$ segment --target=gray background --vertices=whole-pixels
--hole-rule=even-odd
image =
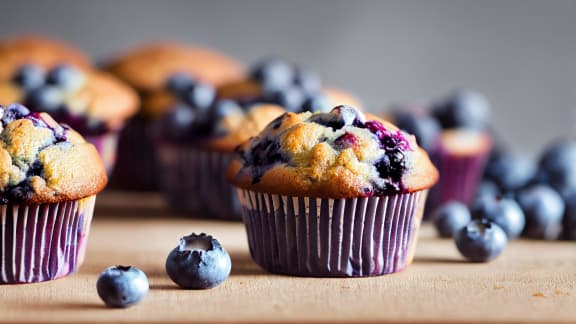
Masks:
[[[168,39],[193,42],[209,45],[226,52],[247,63],[267,54],[278,54],[295,62],[315,67],[328,83],[347,89],[358,95],[373,112],[395,102],[427,102],[457,87],[477,89],[488,96],[494,107],[493,119],[495,126],[516,151],[534,154],[555,137],[576,134],[576,1],[377,1],[134,1],[2,1],[0,5],[0,37],[26,32],[42,32],[73,43],[99,59],[150,39]]]

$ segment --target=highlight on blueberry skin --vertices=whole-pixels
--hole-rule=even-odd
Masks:
[[[133,266],[124,266],[119,265],[109,267],[101,273],[97,281],[97,290],[100,297],[108,307],[123,308],[131,306],[141,301],[147,294],[149,290],[149,283],[146,274],[141,270]]]
[[[227,252],[216,239],[211,236],[204,233],[198,234],[193,233],[189,235],[182,237],[178,246],[171,251],[166,260],[166,270],[170,278],[180,287],[186,289],[206,289],[213,288],[219,285],[227,279],[231,270],[231,258]]]
[[[484,219],[478,219],[472,221],[467,225],[455,234],[454,240],[459,251],[467,260],[474,262],[487,262],[493,260],[502,253],[508,242],[507,235],[501,227],[491,221]]]

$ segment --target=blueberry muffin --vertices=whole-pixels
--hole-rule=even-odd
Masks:
[[[87,69],[91,66],[90,59],[83,53],[77,49],[60,41],[44,37],[28,35],[29,36],[20,36],[3,40],[0,41],[0,81],[9,80],[20,66],[27,64],[34,64],[46,69],[62,64],[69,64],[81,69]]]
[[[413,256],[417,232],[423,212],[427,189],[436,183],[439,174],[424,151],[418,147],[413,136],[403,132],[393,125],[370,116],[369,120],[359,111],[348,106],[339,106],[326,113],[285,113],[273,121],[257,136],[242,145],[238,150],[238,157],[232,161],[228,171],[228,179],[238,190],[251,253],[257,263],[270,272],[307,276],[372,276],[400,271],[410,263]]]
[[[126,120],[135,113],[138,106],[138,98],[135,92],[129,87],[109,74],[92,70],[80,70],[68,64],[57,65],[49,69],[45,69],[37,65],[25,64],[18,68],[8,81],[0,84],[0,104],[7,105],[14,102],[24,102],[29,109],[35,112],[47,112],[57,121],[67,124],[80,133],[97,148],[103,159],[108,172],[113,168],[115,160],[118,135]]]
[[[320,76],[314,71],[308,68],[292,64],[284,60],[276,58],[267,58],[259,61],[251,68],[248,74],[241,79],[222,84],[218,89],[218,97],[233,100],[244,106],[256,103],[269,103],[281,106],[287,111],[296,112],[313,111],[311,112],[321,111],[326,112],[336,105],[349,105],[360,108],[361,106],[358,100],[351,95],[341,90],[324,87]]]
[[[237,61],[214,50],[202,47],[168,42],[157,42],[141,46],[121,54],[109,61],[106,66],[109,71],[132,86],[140,95],[142,104],[138,114],[130,120],[121,135],[119,146],[119,155],[116,169],[112,176],[111,182],[113,187],[128,190],[154,190],[158,188],[156,173],[157,165],[151,138],[150,127],[168,106],[155,104],[157,100],[157,92],[163,89],[169,76],[178,73],[189,76],[211,85],[216,85],[237,79],[243,74],[243,68]]]
[[[0,283],[23,283],[45,281],[59,278],[74,272],[83,260],[96,194],[103,189],[107,181],[105,169],[97,151],[77,133],[65,125],[57,124],[47,113],[33,113],[23,106],[16,103],[5,108],[0,106],[1,125],[0,144],[0,208],[2,215],[2,221],[0,227]]]
[[[165,112],[159,119],[154,132],[156,153],[158,157],[160,186],[171,207],[195,216],[233,220],[241,220],[240,210],[236,190],[225,180],[225,172],[237,146],[255,135],[271,121],[284,112],[283,108],[272,104],[256,104],[248,106],[241,106],[236,101],[215,98],[215,87],[181,74],[177,74],[169,79],[166,90],[158,94],[158,104],[164,105]]]

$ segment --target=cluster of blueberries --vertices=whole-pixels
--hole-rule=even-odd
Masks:
[[[250,78],[259,84],[262,89],[261,94],[256,96],[239,97],[232,100],[218,98],[216,89],[212,86],[194,78],[188,74],[182,73],[176,73],[167,79],[165,87],[177,100],[176,107],[165,116],[163,131],[170,139],[177,140],[225,135],[226,130],[219,128],[218,120],[233,113],[244,112],[259,103],[267,103],[280,105],[288,111],[297,112],[310,111],[314,112],[328,109],[328,100],[322,92],[322,86],[320,78],[314,71],[300,67],[296,67],[282,60],[273,58],[260,61],[251,69]]]
[[[90,119],[86,116],[74,114],[70,110],[66,102],[66,96],[82,88],[85,82],[85,75],[78,69],[70,65],[64,64],[55,66],[47,71],[39,66],[31,64],[27,64],[19,68],[12,77],[11,81],[24,91],[24,96],[23,103],[31,110],[37,112],[47,112],[58,121],[69,125],[73,128],[81,133],[95,135],[101,134],[107,131],[105,123]]]
[[[477,189],[477,194],[470,208],[459,202],[450,202],[440,206],[433,212],[432,216],[439,234],[444,237],[454,237],[458,248],[464,256],[473,261],[488,261],[500,254],[508,241],[521,235],[527,238],[552,240],[557,239],[576,240],[576,139],[567,139],[553,144],[542,153],[538,162],[509,152],[502,144],[497,142],[487,164],[482,182]],[[432,150],[436,137],[442,128],[469,128],[490,131],[490,105],[482,95],[469,91],[456,91],[440,101],[432,105],[431,114],[415,114],[405,110],[396,110],[394,114],[400,127],[415,134],[419,142],[425,149]]]
[[[228,278],[231,270],[231,260],[229,255],[216,239],[204,233],[198,234],[193,233],[180,239],[180,244],[170,252],[166,260],[166,271],[170,278],[179,286],[184,289],[208,289],[216,287]],[[96,284],[98,294],[107,306],[119,308],[131,306],[141,301],[147,294],[149,290],[149,284],[146,274],[138,268],[133,266],[123,266],[119,265],[107,268],[100,275]]]

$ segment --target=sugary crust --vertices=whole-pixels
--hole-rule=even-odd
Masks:
[[[108,70],[142,92],[154,91],[163,87],[167,77],[176,72],[189,73],[193,76],[208,83],[218,85],[239,78],[243,72],[242,66],[235,60],[223,54],[207,48],[167,42],[158,42],[141,46],[120,55],[108,65]]]
[[[81,69],[88,69],[91,65],[90,60],[85,54],[74,48],[60,41],[44,37],[31,35],[12,38],[0,41],[0,81],[9,79],[17,68],[23,64],[32,63],[46,68],[50,68],[56,65],[65,63],[73,65]]]
[[[49,128],[35,126],[30,119],[18,119],[6,125],[0,134],[0,191],[4,191],[11,185],[17,185],[27,180],[33,189],[21,203],[34,204],[51,203],[78,199],[96,194],[104,188],[107,182],[106,172],[102,162],[94,146],[84,140],[79,134],[72,130],[66,130],[66,141],[54,142],[53,132]],[[41,118],[48,126],[55,128],[60,126],[48,115],[42,112]],[[38,175],[26,175],[27,171],[39,162],[42,166],[42,173]]]
[[[450,129],[442,132],[439,141],[439,149],[452,155],[457,156],[474,156],[486,154],[492,149],[492,140],[490,135],[485,132],[468,129]]]
[[[279,126],[271,124],[255,139],[242,145],[243,150],[248,150],[257,138],[266,138],[280,143],[280,150],[291,157],[290,163],[280,161],[264,171],[261,177],[255,182],[255,168],[237,159],[232,162],[227,173],[228,180],[236,186],[254,191],[294,196],[305,196],[329,198],[348,198],[365,196],[373,190],[373,180],[379,176],[373,164],[380,153],[376,139],[365,129],[349,128],[345,131],[353,133],[357,140],[357,145],[339,150],[319,139],[341,136],[342,132],[338,133],[330,128],[307,120],[312,115],[308,113],[297,114],[285,113]],[[430,188],[438,181],[438,173],[425,151],[418,147],[413,136],[409,136],[408,140],[413,149],[406,153],[406,171],[402,177],[405,192],[412,192]],[[397,132],[397,127],[383,120],[379,120],[388,131]],[[367,120],[375,120],[375,116],[367,115]]]

